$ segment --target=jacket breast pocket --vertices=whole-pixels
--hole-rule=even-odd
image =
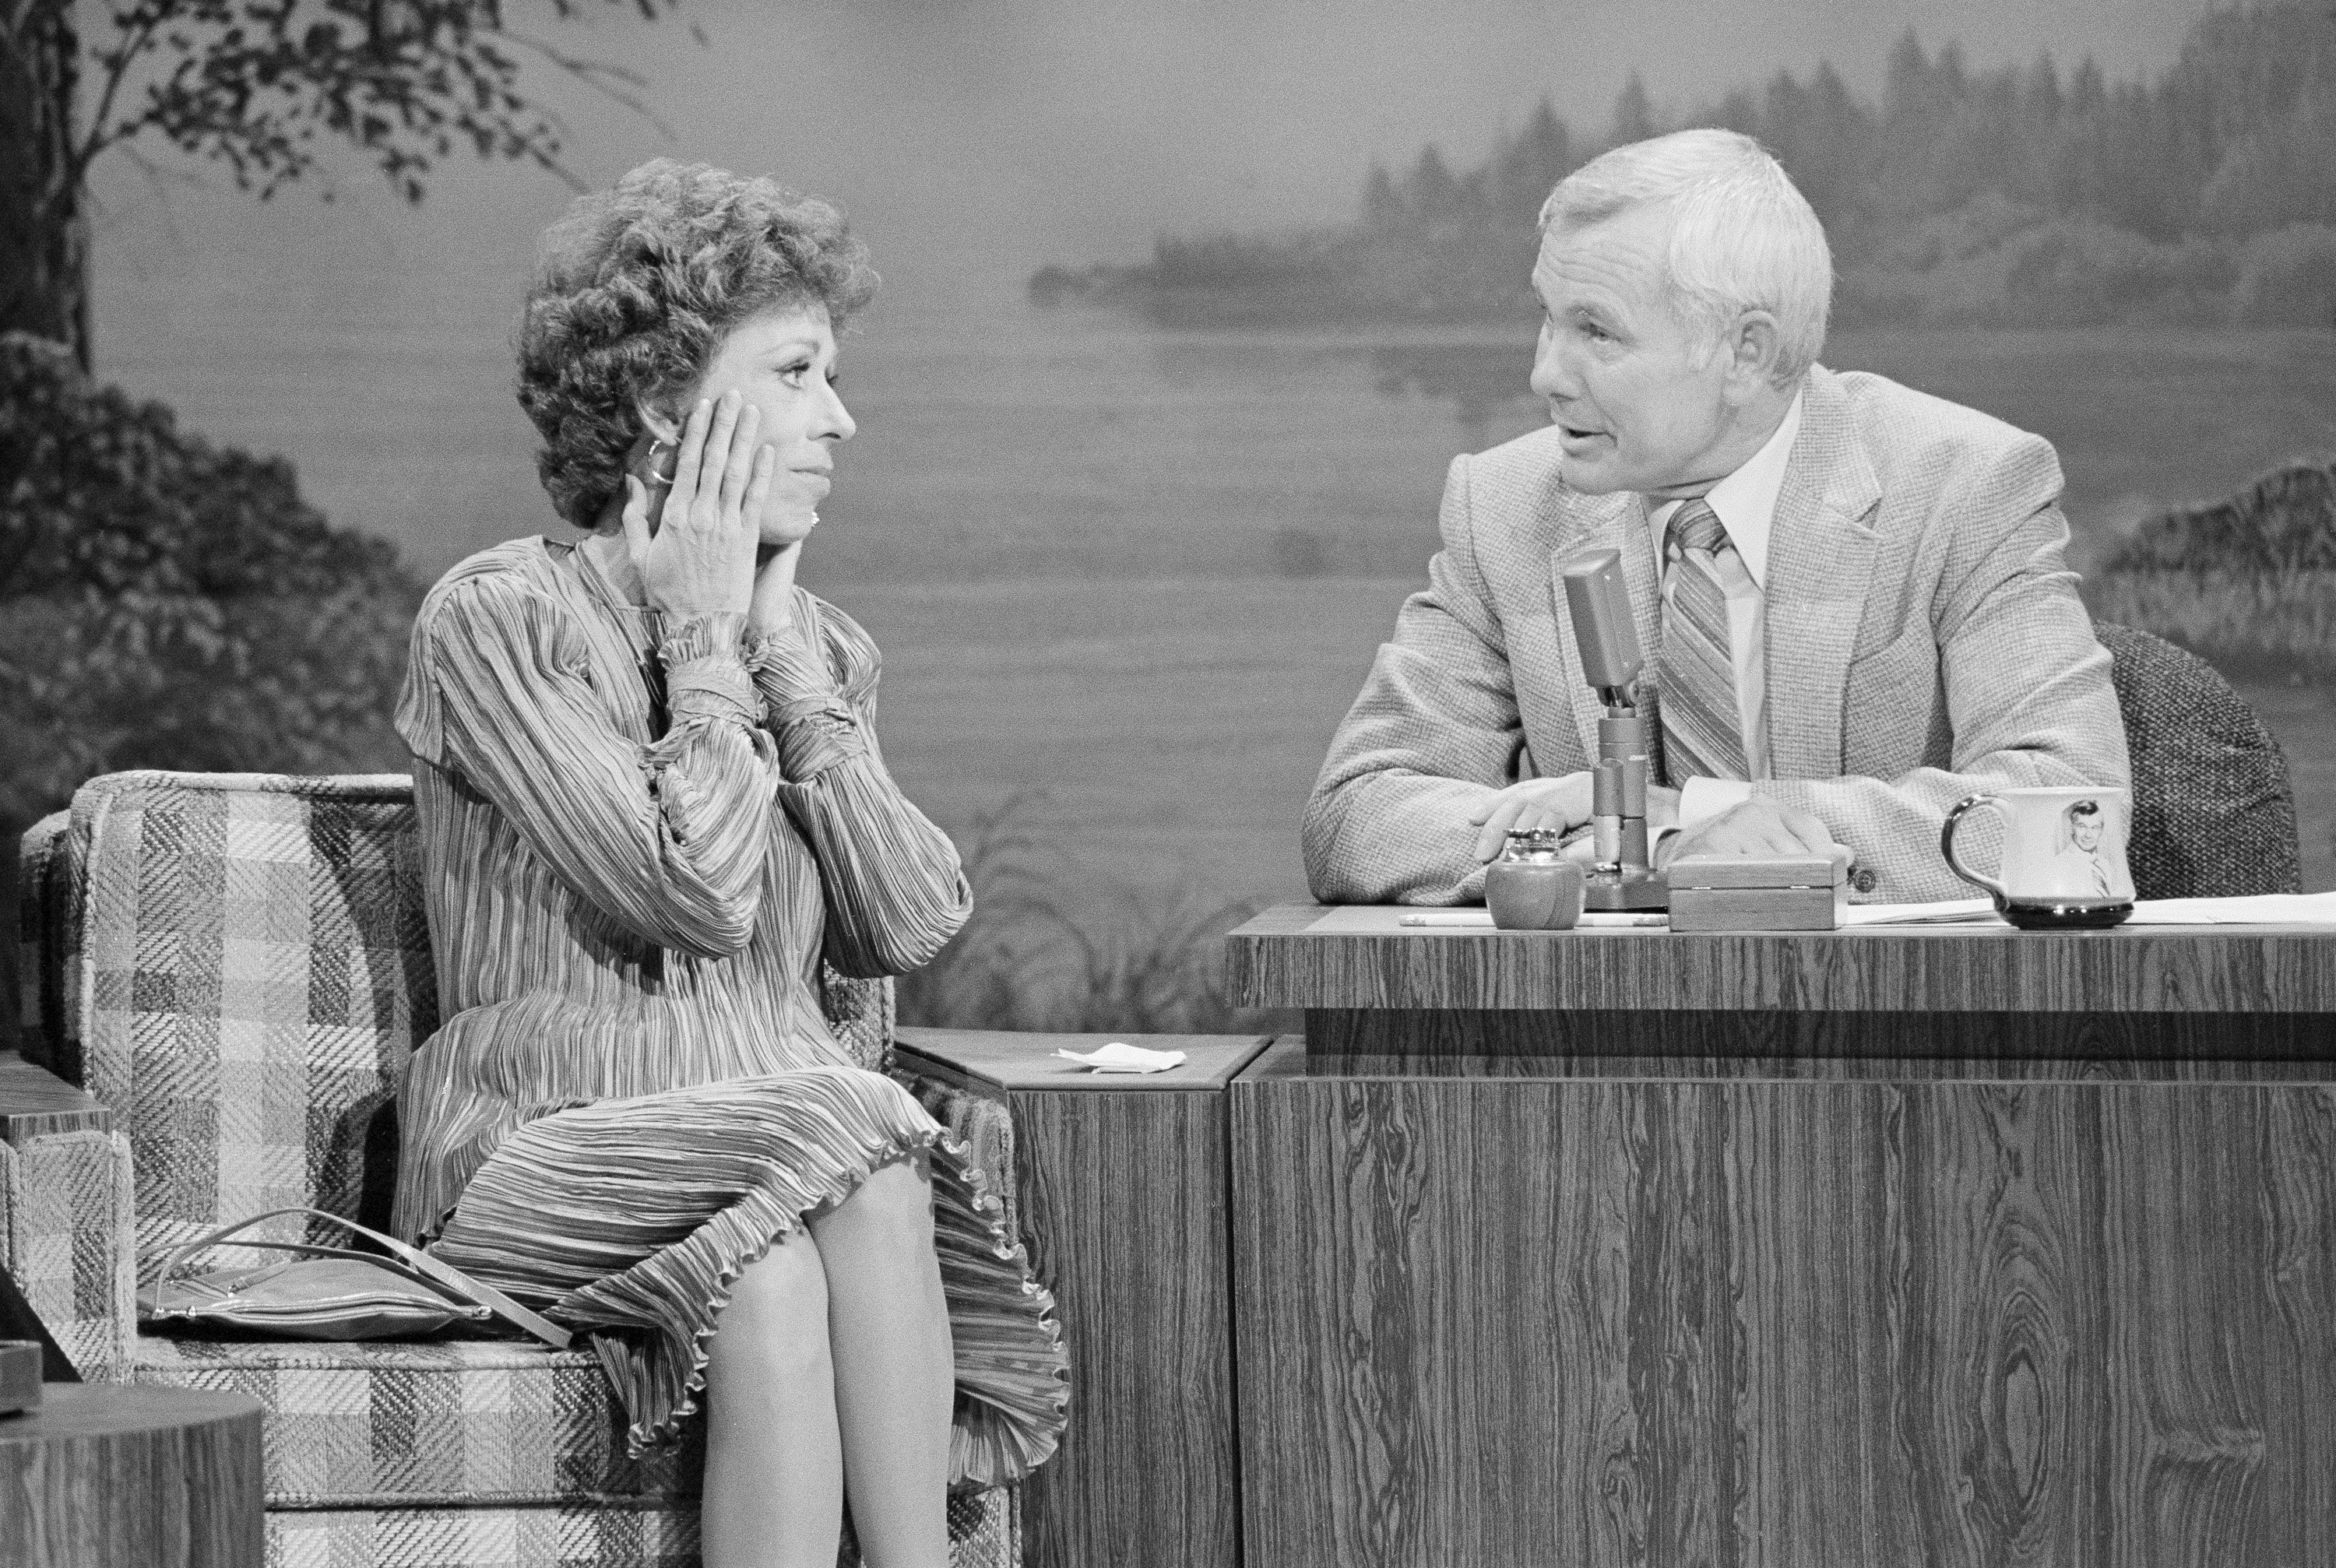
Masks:
[[[1890,643],[1848,666],[1844,697],[1844,761],[1846,773],[1890,776],[1934,759],[1932,755],[1950,741],[1940,678],[1938,648],[1928,625],[1919,621]]]
[[[1939,652],[1931,626],[1918,618],[1905,627],[1890,641],[1870,652],[1852,657],[1846,674],[1851,689],[1872,685],[1935,684]]]

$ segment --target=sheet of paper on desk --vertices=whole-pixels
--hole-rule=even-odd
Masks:
[[[1886,925],[2003,924],[1989,898],[1979,899],[1921,903],[1877,903],[1848,906],[1839,911],[1839,924],[1844,928]]]
[[[2307,924],[2336,926],[2336,891],[2304,894],[2274,894],[2235,897],[2139,901],[2127,924]]]
[[[2126,925],[2279,924],[2336,925],[2336,892],[2138,901]],[[1987,899],[1922,903],[1852,905],[1841,914],[1843,927],[1961,924],[2005,924]]]

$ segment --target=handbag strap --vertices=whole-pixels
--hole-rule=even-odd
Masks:
[[[258,1214],[218,1229],[180,1245],[164,1262],[160,1278],[171,1280],[194,1252],[215,1245],[228,1244],[312,1256],[338,1257],[365,1261],[418,1280],[473,1305],[480,1306],[557,1350],[569,1348],[573,1335],[517,1302],[507,1295],[422,1250],[346,1218],[304,1206],[290,1206]],[[267,1220],[294,1213],[323,1220],[377,1243],[388,1252],[388,1257],[341,1248],[263,1240],[233,1242],[229,1239]]]

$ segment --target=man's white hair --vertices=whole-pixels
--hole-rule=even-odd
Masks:
[[[1832,259],[1822,224],[1780,165],[1750,137],[1725,130],[1696,128],[1614,148],[1560,181],[1540,212],[1541,231],[1593,224],[1640,206],[1661,205],[1674,215],[1668,247],[1668,285],[1684,317],[1708,328],[1714,346],[1745,310],[1762,309],[1775,317],[1780,338],[1776,377],[1781,384],[1795,380],[1815,360],[1823,346],[1833,285]]]

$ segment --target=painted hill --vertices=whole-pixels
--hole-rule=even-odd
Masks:
[[[2298,463],[2273,470],[2227,501],[2173,511],[2143,526],[2083,585],[2086,600],[2097,617],[2154,630],[2209,659],[2226,673],[2295,683],[2336,681],[2336,465]]]
[[[1141,264],[1043,267],[1028,282],[1038,304],[1098,303],[1168,325],[1517,321],[1538,314],[1527,287],[1539,204],[1560,178],[1605,148],[1682,125],[1726,125],[1756,136],[1780,158],[1825,221],[1840,273],[1835,319],[1845,325],[1920,321],[2029,326],[2205,318],[2270,325],[2336,325],[2336,11],[2292,1],[2208,15],[2193,26],[2178,62],[2155,82],[2110,84],[2089,59],[2066,73],[2048,55],[2027,68],[1973,73],[1953,43],[1930,53],[1911,31],[1894,47],[1879,102],[1861,100],[1826,63],[1805,80],[1788,72],[1669,120],[1659,114],[1635,75],[1622,89],[1608,127],[1579,134],[1546,104],[1475,169],[1455,170],[1433,144],[1402,175],[1374,168],[1350,223],[1289,234],[1163,237]]]

